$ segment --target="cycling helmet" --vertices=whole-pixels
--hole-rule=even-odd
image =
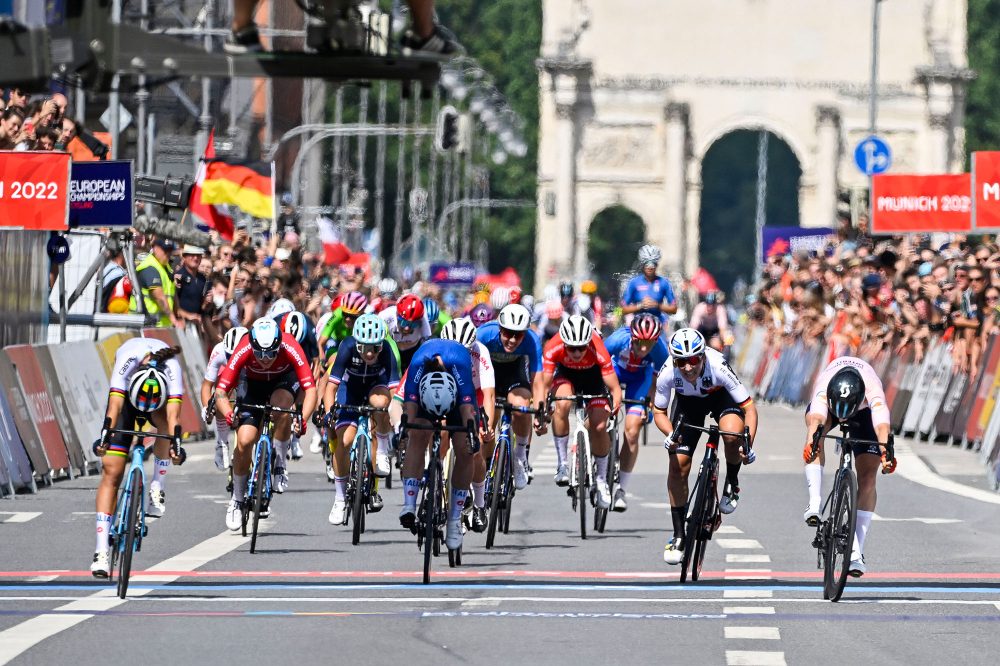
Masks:
[[[244,327],[234,327],[227,331],[222,340],[224,349],[227,355],[231,355],[235,350],[240,341],[248,331],[248,329]]]
[[[642,313],[635,316],[632,321],[630,328],[631,337],[635,340],[650,341],[655,341],[660,335],[662,328],[660,320],[650,313]]]
[[[581,294],[576,297],[576,307],[577,311],[582,313],[586,312],[590,309],[592,305],[592,301],[591,297],[585,294]]]
[[[473,304],[475,305],[488,304],[490,300],[490,295],[488,291],[477,291],[473,296]]]
[[[860,406],[865,396],[865,386],[861,375],[855,368],[845,367],[838,371],[829,382],[826,390],[828,407],[833,416],[840,420],[846,420],[855,414]]]
[[[425,411],[437,417],[444,417],[455,407],[458,393],[458,388],[455,380],[450,373],[437,371],[425,374],[420,380],[418,386],[420,404]]]
[[[268,317],[264,317],[255,321],[252,326],[249,333],[251,345],[255,356],[259,359],[276,357],[278,351],[281,345],[282,335],[274,319]]]
[[[562,281],[559,285],[559,294],[561,298],[568,298],[572,296],[574,292],[574,288],[572,282],[566,281]]]
[[[562,318],[564,311],[562,304],[558,301],[549,301],[545,307],[545,313],[547,318],[551,321],[556,321]]]
[[[507,305],[511,302],[511,297],[510,290],[505,287],[497,287],[492,293],[490,297],[490,306],[496,311],[502,310]]]
[[[382,343],[385,339],[387,335],[387,329],[383,320],[378,316],[374,314],[365,314],[358,318],[354,326],[352,334],[358,344],[374,345]]]
[[[589,344],[593,336],[594,329],[590,321],[580,315],[572,315],[561,324],[559,330],[559,334],[565,346],[581,347]]]
[[[711,291],[706,294],[704,298],[704,302],[708,305],[713,305],[717,304],[718,300],[716,292]]]
[[[420,321],[424,314],[424,304],[415,294],[406,294],[400,298],[396,305],[396,315],[398,319],[412,324]]]
[[[368,299],[363,293],[356,291],[351,291],[344,295],[340,301],[340,307],[343,314],[357,316],[363,313],[368,305]]]
[[[494,316],[494,311],[490,306],[484,303],[482,303],[475,306],[470,312],[469,317],[477,328],[478,327],[492,320]]]
[[[592,295],[597,293],[597,284],[592,280],[586,280],[581,283],[580,289],[581,293],[585,294]]]
[[[295,311],[286,315],[284,319],[282,328],[284,332],[292,336],[301,344],[306,338],[308,327],[306,317],[303,313]]]
[[[452,319],[443,326],[440,335],[441,339],[455,341],[460,343],[470,351],[474,348],[477,338],[475,325],[470,318],[464,317]]]
[[[535,304],[535,300],[533,295],[529,294],[524,294],[517,303],[523,305],[529,312],[533,311]]]
[[[384,296],[388,296],[395,293],[399,289],[398,284],[393,278],[384,278],[379,280],[377,284],[378,291]]]
[[[436,323],[439,319],[440,315],[440,307],[434,299],[428,297],[423,299],[423,304],[428,321],[432,324]]]
[[[673,333],[669,341],[668,348],[671,357],[675,359],[683,359],[695,357],[704,354],[706,346],[704,337],[700,332],[695,329],[687,328],[682,328]]]
[[[530,313],[526,307],[519,304],[511,303],[501,310],[498,317],[498,322],[501,327],[509,331],[522,332],[527,330],[529,326],[531,317]]]
[[[641,247],[638,253],[639,263],[644,265],[649,264],[659,265],[662,255],[659,247],[651,244],[648,244]]]
[[[294,311],[296,306],[287,298],[278,298],[269,308],[266,314],[267,317],[275,319],[286,313]]]
[[[132,406],[138,411],[144,413],[155,412],[167,402],[167,379],[164,373],[158,369],[144,364],[136,370],[129,381],[128,394]]]
[[[518,286],[514,286],[509,289],[510,295],[510,303],[517,304],[521,302],[523,295],[523,290]]]

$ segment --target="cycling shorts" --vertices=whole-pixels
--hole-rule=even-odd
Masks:
[[[610,410],[610,400],[606,397],[607,388],[604,382],[600,367],[596,365],[589,368],[577,370],[564,368],[561,364],[556,370],[553,381],[552,388],[553,394],[562,385],[569,384],[575,394],[592,395],[605,395],[605,397],[589,400],[588,409],[601,408]]]
[[[106,451],[106,455],[112,455],[127,458],[129,454],[135,438],[133,435],[117,434],[117,433],[108,438],[109,443]],[[116,429],[137,430],[136,417],[141,414],[132,406],[130,401],[126,399],[123,405],[116,423],[114,426]]]
[[[852,436],[862,440],[877,441],[877,434],[874,427],[870,408],[864,408],[859,410],[850,418],[845,423],[847,430]],[[875,444],[852,444],[852,453],[855,457],[859,455],[866,454],[881,456],[881,450],[879,446]],[[809,414],[809,404],[806,405],[806,413]]]
[[[528,369],[528,359],[526,355],[517,361],[507,362],[494,362],[494,368],[496,395],[500,397],[506,397],[513,390],[517,388],[523,388],[530,391],[532,387]]]
[[[239,412],[234,420],[237,428],[248,424],[259,429],[263,414],[262,410],[255,410],[243,409],[242,404],[250,404],[263,405],[270,404],[274,393],[279,390],[284,390],[290,393],[297,401],[300,388],[296,372],[292,369],[272,381],[252,380],[242,380],[237,390],[237,402],[241,407]]]
[[[744,418],[745,414],[743,410],[727,391],[720,390],[703,397],[677,395],[676,406],[672,420],[675,427],[682,414],[685,424],[700,427],[704,425],[706,416],[711,416],[717,424],[724,415],[734,414]],[[682,427],[675,453],[691,456],[697,447],[702,432]]]
[[[370,393],[377,388],[383,388],[388,390],[388,381],[387,372],[382,375],[374,378],[363,380],[349,380],[340,383],[336,395],[336,403],[342,405],[368,405]],[[337,414],[335,429],[358,424],[362,414],[348,410],[340,410]]]
[[[653,373],[645,371],[634,373],[618,372],[618,379],[623,388],[623,398],[627,400],[643,400],[648,397],[650,388],[653,380]],[[627,414],[639,417],[646,415],[646,412],[641,405],[628,405]]]

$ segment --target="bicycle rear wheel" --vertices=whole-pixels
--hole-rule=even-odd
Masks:
[[[256,543],[258,535],[259,522],[264,500],[264,488],[266,481],[266,475],[269,474],[269,466],[264,443],[258,441],[256,452],[256,471],[254,481],[255,486],[252,511],[253,511],[250,553],[255,553]]]
[[[124,522],[125,530],[123,535],[124,541],[124,547],[119,564],[117,591],[119,598],[125,599],[128,587],[132,561],[137,535],[141,529],[141,522],[142,500],[144,489],[141,469],[133,468],[130,474],[129,492],[131,493],[129,499]]]
[[[490,488],[489,511],[486,545],[486,549],[491,549],[494,544],[497,528],[501,521],[501,504],[500,497],[503,491],[504,481],[506,474],[505,468],[506,458],[506,446],[505,441],[499,441],[496,445],[492,459],[492,467],[490,471]]]
[[[352,522],[352,545],[358,545],[363,528],[364,520],[364,512],[366,511],[365,492],[365,469],[366,465],[359,460],[360,452],[358,454],[352,462],[352,467],[353,493],[351,506]]]
[[[423,568],[423,584],[430,584],[431,559],[434,552],[440,548],[436,541],[436,534],[437,528],[436,523],[439,509],[437,505],[441,481],[439,464],[432,460],[429,466],[422,505],[424,535],[423,552],[424,557]]]
[[[577,436],[576,449],[577,498],[578,507],[580,519],[580,531],[582,539],[586,539],[587,533],[587,505],[589,501],[589,485],[587,481],[589,471],[587,463],[587,458],[585,446],[585,435],[580,431]]]
[[[856,522],[857,483],[853,471],[845,468],[840,470],[835,485],[835,495],[833,499],[833,508],[829,519],[830,529],[828,541],[824,574],[824,593],[826,598],[834,602],[839,600],[843,592],[849,572]]]
[[[705,496],[705,490],[708,478],[707,471],[703,464],[696,480],[696,484],[689,498],[686,508],[685,531],[683,542],[684,547],[681,564],[680,582],[685,582],[690,568],[692,576],[692,580],[696,580],[693,563],[701,531],[698,525],[704,510]]]

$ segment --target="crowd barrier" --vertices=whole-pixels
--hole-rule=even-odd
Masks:
[[[863,346],[856,355],[870,362],[882,380],[891,412],[892,429],[898,434],[927,441],[943,442],[978,450],[994,489],[1000,489],[1000,411],[997,407],[997,397],[1000,390],[1000,344],[995,337],[991,338],[974,373],[954,371],[951,357],[952,343],[948,336],[932,340],[919,362],[911,348],[900,351]],[[829,361],[839,355],[831,345],[818,340],[786,340],[762,327],[747,327],[739,331],[732,355],[734,367],[753,389],[759,400],[802,406],[810,399],[816,377]]]
[[[40,482],[50,484],[56,479],[85,475],[98,470],[101,461],[92,453],[92,444],[102,428],[110,377],[117,348],[136,333],[117,333],[97,342],[83,340],[59,344],[13,345],[0,350],[0,496],[23,490],[36,492]],[[170,329],[145,329],[143,335],[182,348],[180,357],[186,398],[182,404],[181,423],[186,437],[200,437],[208,433],[202,418],[198,393],[207,361],[202,344],[195,332]]]

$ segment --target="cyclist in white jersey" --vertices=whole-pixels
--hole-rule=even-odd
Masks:
[[[849,572],[853,577],[863,576],[866,570],[863,549],[876,505],[876,472],[880,466],[885,474],[895,470],[896,462],[887,458],[886,444],[890,441],[890,412],[881,381],[872,367],[862,359],[854,357],[842,357],[834,360],[821,372],[814,383],[813,396],[806,413],[807,438],[803,454],[809,501],[804,517],[807,525],[818,526],[820,512],[822,478],[825,453],[822,439],[816,457],[812,453],[812,437],[821,428],[824,435],[838,423],[846,425],[851,435],[861,440],[878,441],[880,445],[858,444],[852,446],[858,484],[856,525]]]
[[[745,427],[749,429],[751,444],[756,433],[758,418],[756,408],[748,391],[720,352],[707,347],[704,336],[695,329],[685,328],[675,332],[669,339],[668,350],[672,359],[672,367],[665,364],[658,376],[654,401],[654,420],[658,428],[668,436],[665,445],[670,452],[668,487],[674,536],[664,549],[664,562],[676,565],[683,559],[685,508],[688,497],[688,480],[693,454],[702,433],[685,428],[675,435],[674,423],[681,415],[687,425],[702,426],[706,416],[711,415],[722,431],[743,432]],[[742,437],[724,436],[726,476],[720,510],[727,515],[737,508],[740,490],[738,476],[741,465],[753,463],[755,456],[752,448],[744,450]],[[668,413],[672,393],[677,393],[677,406],[673,422]]]
[[[394,306],[390,306],[379,313],[386,325],[390,336],[395,342],[399,352],[400,366],[399,370],[401,375],[407,370],[410,361],[422,341],[432,337],[432,330],[426,315],[425,308],[422,301],[416,296],[412,294],[404,294]]]
[[[225,366],[240,340],[247,332],[246,327],[235,327],[226,332],[222,341],[216,344],[209,357],[202,383],[200,395],[204,411],[203,419],[207,422],[214,418],[214,388],[221,370]],[[230,458],[228,445],[230,430],[224,420],[216,420],[216,440],[215,465],[220,471],[228,469],[230,465]]]

